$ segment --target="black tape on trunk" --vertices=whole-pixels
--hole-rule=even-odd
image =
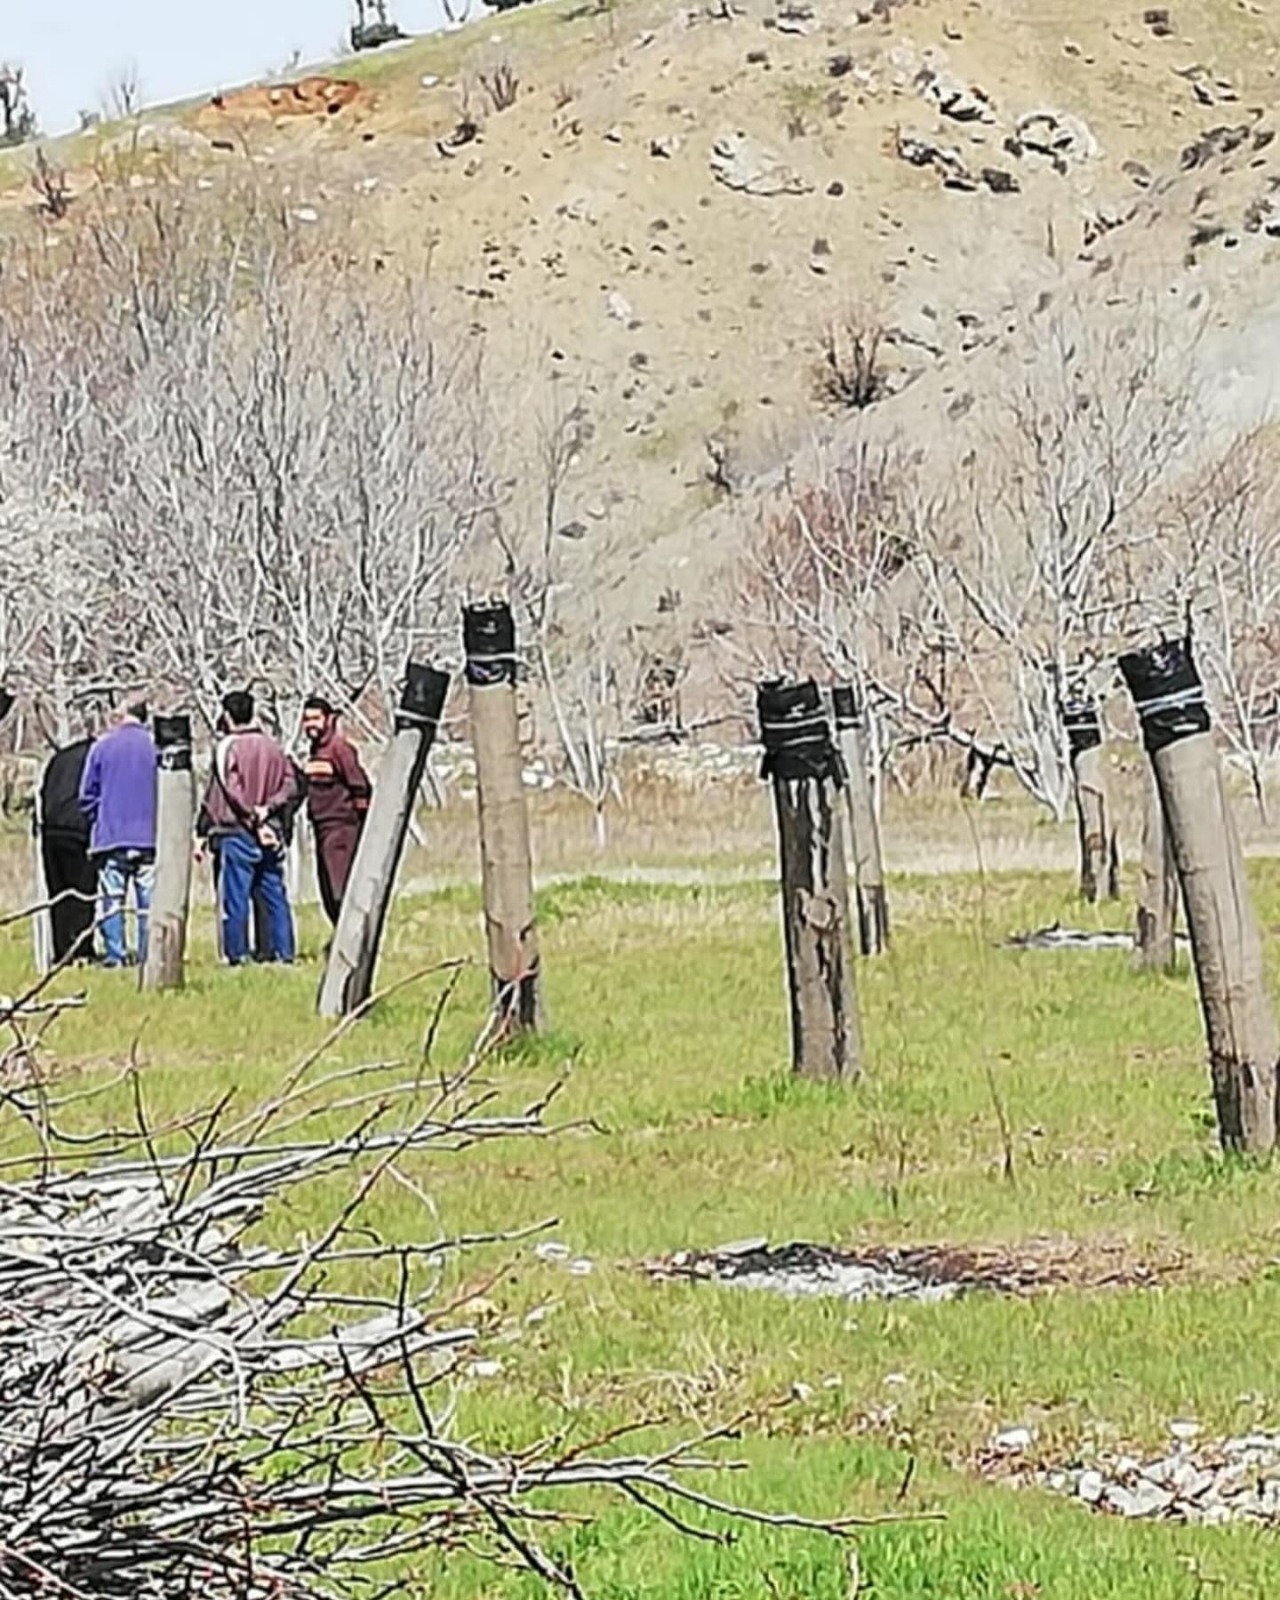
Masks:
[[[165,771],[190,771],[192,766],[192,736],[190,715],[182,714],[157,715],[154,720],[154,735],[159,769]]]
[[[837,731],[860,728],[865,724],[854,687],[850,684],[838,684],[831,687],[831,701],[834,725]]]
[[[517,664],[514,620],[509,606],[504,601],[492,604],[467,607],[463,609],[463,627],[466,679],[469,684],[481,686],[516,682]]]
[[[1194,662],[1190,638],[1162,642],[1146,649],[1121,656],[1118,663],[1139,714],[1146,749],[1153,754],[1181,739],[1210,731],[1210,717],[1200,676]]]
[[[765,682],[757,690],[757,709],[764,754],[761,771],[762,778],[831,780],[841,785],[844,780],[844,772],[817,684],[811,680],[800,683]]]
[[[5,688],[0,687],[0,723],[4,720],[15,703],[15,696]]]
[[[1100,714],[1096,699],[1080,697],[1064,702],[1061,707],[1061,714],[1070,753],[1073,757],[1102,744],[1102,727]]]
[[[434,739],[445,701],[450,680],[448,673],[427,665],[409,662],[406,667],[405,683],[395,721],[395,732],[402,732],[416,727],[426,732],[429,744]]]

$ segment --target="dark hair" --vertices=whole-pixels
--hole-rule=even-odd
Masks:
[[[149,710],[147,703],[142,700],[126,703],[124,709],[126,715],[141,723],[147,723]]]
[[[222,707],[232,727],[244,727],[253,721],[255,710],[255,701],[252,693],[246,690],[228,692],[223,698]]]
[[[318,693],[312,693],[303,701],[303,711],[312,710],[317,710],[327,717],[336,717],[337,711],[333,704],[325,697]]]

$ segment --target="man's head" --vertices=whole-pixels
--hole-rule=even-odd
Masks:
[[[304,735],[313,742],[321,738],[337,717],[336,708],[321,694],[311,694],[304,702],[301,719],[301,725]]]
[[[133,723],[142,724],[147,723],[149,711],[146,701],[140,696],[131,696],[122,701],[117,707],[114,720],[119,724]]]
[[[250,691],[243,690],[229,692],[222,699],[222,709],[229,727],[232,731],[249,727],[254,722],[255,706],[254,697]]]

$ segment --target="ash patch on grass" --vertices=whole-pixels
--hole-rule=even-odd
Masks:
[[[875,1246],[845,1247],[798,1242],[774,1246],[762,1238],[705,1251],[683,1251],[644,1264],[654,1281],[699,1281],[774,1293],[786,1298],[827,1297],[850,1301],[901,1300],[935,1303],[975,1291],[1020,1296],[1057,1289],[1147,1288],[1175,1276],[1186,1264],[1179,1253],[1136,1262],[1122,1245],[1039,1239],[1011,1247],[979,1247],[939,1244],[904,1247]]]

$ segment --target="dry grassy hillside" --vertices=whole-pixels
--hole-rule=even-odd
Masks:
[[[1249,0],[1181,0],[1167,10],[1025,0],[867,0],[728,0],[702,8],[550,2],[330,70],[361,90],[311,82],[300,92],[232,91],[218,104],[176,109],[71,145],[66,154],[71,192],[82,197],[103,177],[218,186],[253,164],[285,184],[300,229],[330,220],[354,253],[374,255],[435,283],[442,314],[486,344],[494,434],[529,517],[539,516],[546,478],[540,442],[553,419],[582,407],[555,521],[616,572],[628,606],[645,615],[668,584],[699,594],[720,553],[733,548],[751,497],[716,495],[709,440],[735,490],[749,490],[846,424],[816,392],[824,331],[850,318],[887,333],[878,356],[891,396],[875,407],[877,425],[922,447],[945,474],[955,471],[954,428],[980,394],[1001,388],[1012,345],[1063,286],[1101,308],[1142,301],[1171,336],[1193,314],[1206,322],[1195,383],[1206,416],[1236,429],[1266,416],[1277,330],[1271,285],[1280,263],[1279,146],[1269,144],[1280,35],[1275,18]],[[32,199],[19,154],[1,216],[10,228],[29,228]],[[496,110],[501,73],[514,78],[514,103]],[[1212,129],[1233,132],[1185,154]]]

